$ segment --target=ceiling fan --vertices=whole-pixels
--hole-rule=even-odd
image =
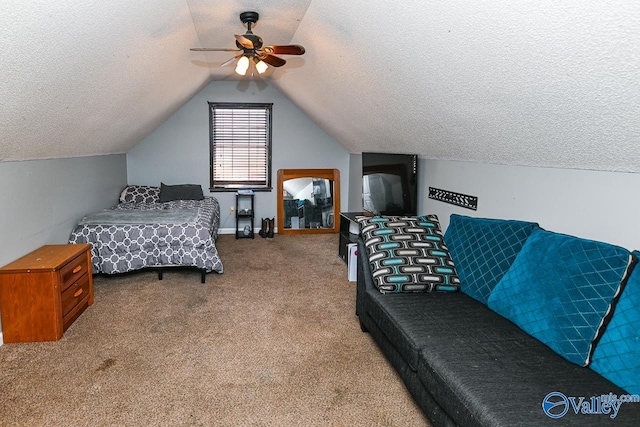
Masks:
[[[235,35],[237,49],[217,48],[192,48],[191,51],[212,51],[241,52],[221,65],[225,66],[238,59],[235,71],[241,75],[245,75],[250,65],[250,61],[253,61],[259,74],[263,73],[267,70],[269,65],[276,67],[282,67],[287,61],[275,55],[303,55],[305,51],[304,47],[299,45],[276,45],[264,46],[262,38],[252,32],[251,27],[259,20],[259,14],[256,12],[248,11],[240,14],[240,19],[242,23],[247,25],[247,32],[243,35]]]

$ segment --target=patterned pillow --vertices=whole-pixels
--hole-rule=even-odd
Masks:
[[[159,201],[160,189],[159,187],[150,186],[134,185],[130,185],[125,187],[120,196],[120,203],[156,203]]]
[[[454,264],[444,243],[437,215],[415,217],[378,217],[360,218],[361,230],[371,266],[374,283],[380,292],[412,292],[455,291],[459,289],[459,283]]]
[[[486,304],[491,292],[512,264],[531,232],[538,227],[537,223],[514,220],[476,218],[453,214],[450,217],[450,223],[444,236],[445,241],[455,263],[457,272],[460,279],[461,291],[481,302]]]
[[[640,394],[640,267],[636,265],[618,301],[612,318],[594,351],[590,367],[631,394]],[[634,250],[633,254],[640,258],[640,252]]]
[[[623,248],[608,244],[537,229],[529,237],[509,270],[493,290],[488,300],[489,307],[515,323],[526,332],[538,339],[569,361],[584,366],[588,365],[596,343],[602,333],[635,260],[632,254]]]

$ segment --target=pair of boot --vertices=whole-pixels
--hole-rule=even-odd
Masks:
[[[274,238],[275,218],[262,218],[261,223],[262,224],[261,229],[258,234],[263,238]]]

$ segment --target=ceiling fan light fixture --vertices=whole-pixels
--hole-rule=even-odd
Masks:
[[[237,54],[220,65],[223,67],[231,64],[238,59],[235,70],[238,75],[245,76],[251,65],[251,60],[253,60],[256,71],[260,74],[264,73],[271,67],[281,67],[286,64],[286,60],[276,55],[303,55],[305,51],[304,47],[299,45],[263,45],[263,41],[261,37],[253,33],[252,28],[257,22],[259,18],[259,13],[251,11],[247,11],[240,14],[240,19],[247,28],[246,34],[242,35],[234,34],[236,49],[208,47],[198,48],[192,48],[191,51],[218,52],[237,52]],[[253,70],[249,75],[254,75]]]
[[[263,74],[268,68],[268,66],[265,62],[260,59],[256,57],[253,57],[254,60],[256,68],[259,74]]]
[[[238,61],[235,71],[237,74],[241,75],[245,75],[249,67],[250,62],[248,57],[243,55]]]

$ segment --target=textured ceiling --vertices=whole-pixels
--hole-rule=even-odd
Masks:
[[[308,51],[303,57],[286,57],[287,65],[265,76],[350,152],[375,151],[418,153],[421,157],[522,165],[640,172],[640,2],[624,0],[448,1],[281,0],[250,1],[230,0],[164,0],[91,2],[30,0],[4,0],[0,5],[0,72],[0,161],[125,153],[211,80],[236,79],[232,66],[218,67],[234,54],[190,52],[189,47],[234,47],[233,34],[245,33],[237,14],[253,9],[262,15],[254,30],[268,44],[301,43]]]

